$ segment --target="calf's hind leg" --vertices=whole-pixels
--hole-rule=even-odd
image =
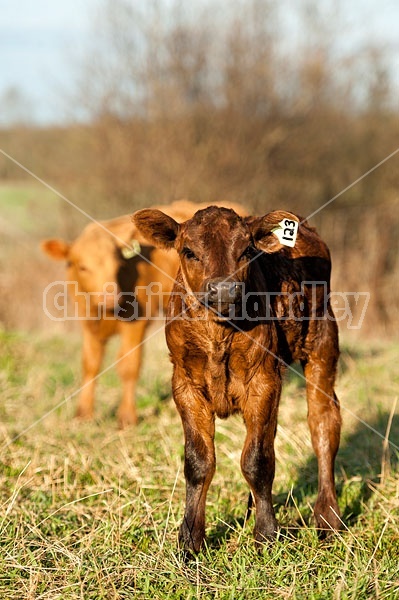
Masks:
[[[148,322],[144,320],[139,321],[120,323],[121,344],[118,356],[117,370],[122,382],[122,398],[117,412],[119,427],[122,429],[130,425],[134,425],[137,423],[136,400],[136,386],[140,370],[142,355],[142,348],[145,332]]]
[[[339,515],[334,478],[334,468],[335,458],[339,447],[341,423],[339,403],[334,391],[334,384],[338,351],[338,344],[334,335],[336,324],[327,321],[331,328],[329,335],[323,336],[322,340],[303,364],[306,382],[308,409],[308,421],[313,447],[318,461],[318,495],[314,510],[314,516],[317,528],[324,534],[333,529],[340,529],[342,525]]]

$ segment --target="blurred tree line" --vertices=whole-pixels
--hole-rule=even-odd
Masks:
[[[292,39],[287,39],[285,17],[277,0],[246,0],[186,2],[107,0],[94,25],[94,33],[87,56],[81,65],[77,92],[69,99],[85,116],[84,121],[66,126],[36,129],[22,126],[3,131],[4,149],[96,218],[108,217],[149,205],[183,197],[202,202],[225,199],[241,202],[257,214],[283,207],[304,216],[311,215],[399,147],[398,103],[384,49],[370,43],[354,49],[343,43],[348,31],[336,3],[306,1],[299,3],[300,28],[292,31]],[[399,292],[399,153],[336,198],[311,219],[332,248],[335,289],[371,292],[368,328],[391,330],[399,321],[396,297]],[[8,160],[0,160],[1,179],[21,178],[21,173]],[[76,233],[73,209],[68,212],[64,235]]]

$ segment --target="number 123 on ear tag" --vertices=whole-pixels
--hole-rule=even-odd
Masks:
[[[295,246],[299,225],[299,222],[291,219],[286,218],[279,222],[277,227],[272,230],[272,231],[276,236],[281,244],[286,246],[293,247]]]

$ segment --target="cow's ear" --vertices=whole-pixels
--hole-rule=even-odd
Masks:
[[[140,233],[148,242],[156,247],[167,249],[173,248],[179,231],[180,225],[171,217],[156,209],[144,209],[138,211],[132,215],[132,221]]]
[[[285,246],[293,248],[295,244],[300,222],[300,218],[296,215],[287,211],[278,210],[270,213],[262,217],[251,217],[247,218],[247,224],[251,231],[256,247],[266,253],[273,253],[279,251]]]
[[[42,250],[46,255],[55,260],[66,260],[68,256],[70,248],[70,244],[60,239],[50,239],[48,240],[43,240],[40,245]]]

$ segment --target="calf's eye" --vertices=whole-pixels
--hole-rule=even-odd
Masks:
[[[189,260],[193,260],[197,261],[199,260],[195,254],[190,248],[186,247],[184,247],[182,251],[182,255],[187,259]]]

